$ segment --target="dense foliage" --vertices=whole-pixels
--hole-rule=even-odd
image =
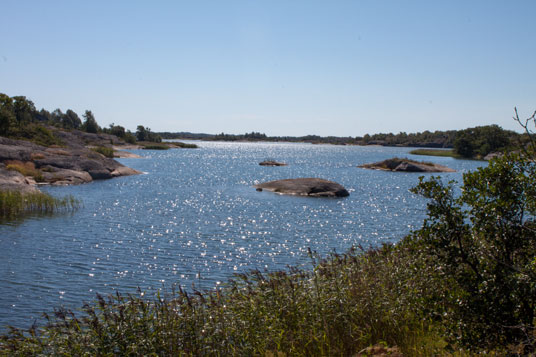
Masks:
[[[162,142],[162,140],[161,136],[151,131],[150,128],[139,125],[137,128],[136,133],[136,137],[137,141],[146,142],[151,142],[158,143]]]
[[[500,344],[529,342],[533,343],[536,305],[536,168],[533,162],[517,155],[509,155],[490,162],[489,166],[464,175],[464,182],[460,196],[455,194],[452,183],[444,184],[437,178],[421,182],[413,191],[431,199],[428,208],[428,217],[422,229],[414,233],[412,240],[432,258],[429,262],[435,272],[435,278],[450,281],[449,293],[439,301],[443,314],[442,322],[448,327],[450,334],[468,346],[485,348]]]
[[[45,126],[50,126],[67,130],[77,129],[90,133],[105,133],[115,135],[129,143],[134,144],[136,141],[136,136],[130,131],[121,126],[112,123],[109,128],[101,128],[97,122],[94,115],[91,110],[86,110],[83,116],[84,120],[83,122],[73,110],[69,109],[64,113],[59,108],[51,112],[44,109],[38,111],[32,101],[23,96],[18,96],[10,97],[0,92],[0,136],[4,136],[19,139],[30,140],[45,146],[64,144]],[[147,129],[149,133],[147,141],[161,141],[158,136]]]
[[[488,126],[484,126],[465,129],[457,132],[455,141],[454,142],[454,149],[457,154],[463,157],[470,158],[476,157],[480,159],[493,152],[503,152],[519,140],[520,135],[514,132],[504,130],[496,125],[490,125]]]
[[[80,119],[76,113],[70,109],[64,114],[59,108],[52,112],[42,109],[39,112],[32,101],[23,96],[18,96],[10,97],[0,92],[0,135],[7,136],[11,136],[19,134],[24,131],[27,126],[33,124],[46,124],[66,129],[80,129],[83,125]],[[86,114],[91,112],[87,111]]]

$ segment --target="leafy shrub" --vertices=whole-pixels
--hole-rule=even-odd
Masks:
[[[16,127],[11,129],[9,136],[15,139],[27,140],[43,146],[50,147],[55,145],[58,146],[64,146],[64,143],[58,138],[54,135],[52,131],[41,125],[37,124],[29,124],[22,127]]]
[[[425,182],[422,178],[420,184],[412,191],[431,199],[428,205],[428,216],[421,230],[414,233],[414,241],[432,258],[429,263],[437,273],[436,278],[452,281],[449,296],[439,305],[445,308],[443,319],[452,336],[467,346],[486,348],[501,345],[525,343],[530,348],[534,347],[536,303],[536,167],[532,161],[518,155],[508,155],[492,161],[487,166],[465,175],[461,195],[455,196],[452,182],[445,185],[436,176]]]

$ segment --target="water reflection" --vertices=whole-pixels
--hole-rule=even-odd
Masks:
[[[385,172],[360,169],[355,166],[396,156],[411,156],[405,148],[359,147],[297,144],[243,143],[200,143],[201,148],[194,150],[138,151],[144,159],[122,159],[123,163],[148,174],[91,183],[86,185],[45,189],[58,197],[71,194],[83,201],[83,207],[73,214],[44,219],[29,219],[12,226],[0,226],[0,287],[4,293],[0,298],[0,325],[29,326],[40,313],[60,304],[75,308],[94,298],[95,291],[105,294],[117,289],[132,293],[139,287],[150,292],[172,283],[209,288],[237,273],[255,269],[283,269],[288,265],[308,264],[307,252],[309,248],[322,254],[345,251],[353,245],[372,246],[386,242],[395,242],[420,224],[424,218],[425,201],[407,191],[418,182],[418,174]],[[296,177],[319,177],[339,182],[350,191],[350,196],[342,199],[292,197],[257,191],[251,186],[264,181]],[[482,164],[475,161],[459,161],[449,158],[425,158],[454,168],[460,172],[442,174],[447,179],[461,179],[461,174]],[[257,165],[267,157],[286,162],[289,166],[269,167]]]

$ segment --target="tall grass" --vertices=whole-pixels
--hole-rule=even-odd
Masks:
[[[91,149],[93,151],[101,154],[109,158],[114,158],[114,152],[113,148],[110,148],[102,146],[98,146]]]
[[[460,155],[456,154],[452,149],[448,150],[440,149],[416,149],[411,151],[410,150],[410,154],[416,155],[433,156],[450,157],[457,158],[461,158]]]
[[[48,214],[66,211],[71,211],[77,209],[81,203],[72,196],[67,196],[61,199],[53,197],[48,194],[40,192],[23,193],[18,191],[0,191],[0,220],[13,219],[29,214],[33,214],[37,213],[42,214]]]
[[[325,260],[319,260],[312,254],[312,270],[292,268],[284,271],[270,273],[258,271],[237,275],[222,288],[210,292],[187,291],[180,288],[149,300],[141,295],[116,295],[105,298],[99,295],[94,303],[84,305],[82,314],[77,315],[68,310],[58,308],[53,316],[45,316],[49,322],[42,328],[33,327],[26,331],[14,329],[0,338],[0,350],[7,354],[82,355],[170,355],[299,356],[346,356],[355,355],[372,345],[398,346],[399,350],[407,356],[435,355],[444,352],[447,344],[441,338],[441,327],[423,315],[418,293],[432,287],[418,282],[404,253],[387,246],[381,249],[363,253],[352,252],[342,255],[333,255]]]
[[[142,148],[142,149],[147,150],[167,150],[171,148],[167,145],[163,144],[144,144]]]

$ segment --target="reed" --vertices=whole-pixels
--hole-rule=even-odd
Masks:
[[[167,150],[171,148],[167,145],[163,144],[150,144],[142,146],[142,149],[147,150]]]
[[[453,151],[455,150],[434,149],[416,149],[411,151],[410,150],[410,154],[416,155],[433,156],[449,157],[460,158],[460,156]]]
[[[115,295],[105,298],[97,294],[97,301],[83,307],[83,313],[78,315],[66,309],[57,309],[53,316],[44,315],[49,322],[42,328],[33,327],[25,331],[13,328],[0,339],[0,350],[7,354],[32,355],[59,355],[67,353],[74,355],[177,355],[198,356],[202,355],[319,356],[356,355],[371,345],[394,346],[406,356],[440,355],[447,345],[440,336],[441,328],[431,320],[423,318],[416,293],[431,287],[416,284],[411,271],[398,268],[408,266],[405,255],[390,246],[364,253],[353,251],[343,255],[332,255],[323,261],[311,253],[312,269],[290,268],[286,271],[272,272],[254,271],[238,275],[219,290],[200,292],[193,287],[189,292],[179,286],[176,290],[149,298],[140,293],[136,295]]]
[[[76,210],[80,206],[80,202],[72,196],[67,196],[63,198],[55,198],[48,194],[40,192],[23,193],[18,191],[0,191],[0,219],[2,220],[18,218],[28,214],[50,214],[60,212]]]

